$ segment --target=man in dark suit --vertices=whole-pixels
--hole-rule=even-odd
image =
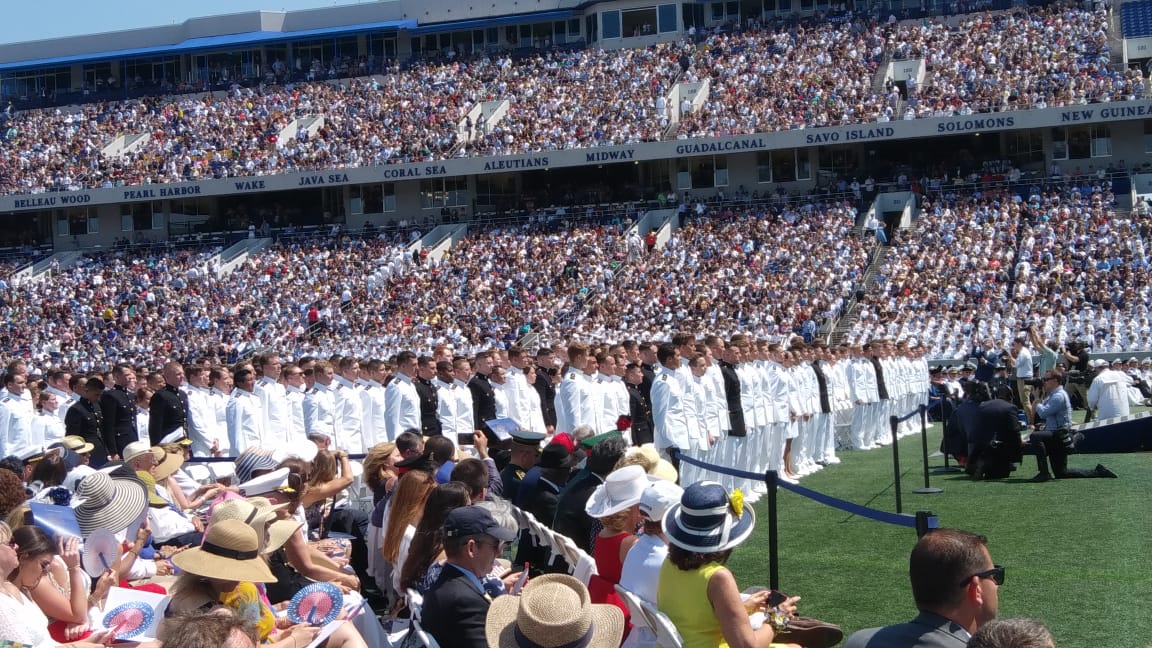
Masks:
[[[655,344],[650,342],[645,342],[640,344],[638,351],[643,375],[643,379],[641,385],[641,391],[648,397],[650,402],[652,386],[655,380],[655,369],[658,364],[657,352],[657,348]]]
[[[993,565],[984,536],[954,529],[938,529],[928,533],[918,541],[911,554],[909,571],[913,596],[920,614],[910,622],[885,627],[862,630],[852,635],[845,644],[845,648],[960,648],[967,645],[972,633],[996,616],[998,607],[998,590],[1004,581],[1004,567]]]
[[[179,388],[184,384],[185,377],[182,365],[173,361],[165,364],[161,372],[166,385],[154,393],[149,403],[149,438],[152,445],[160,445],[165,437],[178,429],[183,429],[186,437],[187,414],[189,407],[187,394]]]
[[[736,363],[741,361],[741,349],[737,346],[725,344],[723,348],[721,358],[718,362],[720,368],[724,390],[724,396],[730,424],[729,436],[742,438],[747,436],[747,428],[740,398],[741,383],[735,368]]]
[[[554,432],[557,421],[555,405],[556,389],[558,382],[559,368],[554,364],[555,355],[550,347],[541,347],[536,354],[536,363],[537,367],[536,380],[533,386],[537,391],[540,398],[542,416],[548,433]]]
[[[439,400],[436,386],[430,381],[436,376],[435,363],[430,356],[420,356],[418,360],[416,377],[413,382],[419,398],[421,429],[423,437],[440,436],[442,432],[439,414]]]
[[[518,505],[543,524],[548,525],[554,520],[560,493],[570,477],[574,459],[566,446],[558,442],[545,446],[536,465],[520,485]],[[545,545],[536,545],[532,534],[525,530],[520,535],[518,550],[514,564],[531,563],[533,573],[543,570],[555,573],[567,573],[569,565],[561,558],[556,559],[558,564],[549,565],[551,550]]]
[[[421,615],[422,625],[435,639],[442,648],[486,648],[485,622],[491,599],[484,589],[481,579],[492,571],[496,558],[501,555],[504,544],[515,538],[515,533],[500,526],[487,509],[477,506],[466,506],[450,511],[444,524],[444,547],[446,561],[439,577],[425,596]]]
[[[134,369],[126,364],[116,364],[112,372],[113,388],[104,392],[99,398],[99,404],[102,414],[103,427],[102,432],[104,444],[110,454],[119,456],[127,445],[139,440],[136,427],[135,397],[136,377]]]
[[[496,419],[496,407],[495,394],[488,377],[492,369],[492,357],[491,352],[480,352],[475,359],[474,376],[468,381],[468,387],[472,395],[474,425],[488,437],[490,447],[494,448],[500,441],[488,426],[487,421]]]
[[[629,363],[626,368],[624,378],[629,396],[629,414],[632,421],[631,432],[633,444],[640,445],[653,442],[653,422],[651,402],[648,395],[644,393],[642,385],[644,376],[641,366],[636,363]]]
[[[572,539],[576,545],[588,553],[592,554],[592,537],[594,520],[585,511],[585,506],[592,493],[604,480],[626,450],[627,443],[620,435],[614,435],[600,440],[591,450],[587,459],[586,470],[575,477],[560,494],[552,529]]]
[[[81,437],[93,447],[89,455],[89,464],[94,468],[99,468],[108,463],[109,453],[103,437],[103,415],[98,402],[105,389],[105,383],[100,378],[91,378],[76,385],[80,398],[70,407],[65,416],[65,429],[67,435]]]

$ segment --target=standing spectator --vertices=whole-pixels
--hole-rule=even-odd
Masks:
[[[99,401],[103,416],[103,435],[106,447],[118,457],[126,445],[139,440],[136,428],[136,423],[134,399],[136,382],[136,375],[131,366],[124,364],[117,364],[112,371],[113,388],[101,394]],[[14,387],[6,382],[6,388],[11,392]]]
[[[1014,376],[1018,403],[1023,410],[1027,413],[1029,425],[1034,422],[1032,411],[1032,382],[1034,375],[1034,368],[1032,355],[1027,345],[1028,341],[1024,337],[1019,337],[1014,340],[1009,358],[1015,370]]]
[[[385,387],[386,411],[386,423],[385,436],[389,439],[396,439],[401,433],[410,429],[421,430],[421,408],[419,394],[414,383],[418,362],[417,356],[408,350],[397,355],[397,372],[392,381]]]
[[[165,385],[153,394],[149,404],[149,439],[153,445],[159,445],[165,437],[177,430],[182,430],[186,436],[189,405],[188,395],[180,389],[184,385],[185,375],[183,367],[180,363],[172,361],[165,364],[161,373]]]

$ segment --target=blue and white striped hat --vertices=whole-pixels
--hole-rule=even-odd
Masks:
[[[733,509],[730,495],[720,483],[709,481],[703,481],[687,487],[679,503],[670,508],[664,515],[663,528],[669,542],[685,550],[698,553],[716,553],[735,547],[746,539],[754,528],[755,517],[750,505],[744,504],[742,514],[738,517]]]

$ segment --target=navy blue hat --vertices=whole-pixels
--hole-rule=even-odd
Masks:
[[[512,442],[522,445],[538,448],[541,441],[547,437],[544,433],[527,430],[516,430],[510,432]]]
[[[746,539],[754,528],[755,518],[751,506],[744,502],[740,502],[741,514],[737,516],[732,500],[724,486],[716,482],[704,481],[689,486],[684,492],[679,503],[671,507],[664,515],[663,528],[669,542],[685,550],[698,553],[716,553],[735,547]]]
[[[513,531],[506,529],[496,522],[492,515],[486,508],[474,505],[455,508],[448,515],[444,523],[445,537],[462,537],[478,535],[488,535],[505,542],[514,540],[517,534]]]

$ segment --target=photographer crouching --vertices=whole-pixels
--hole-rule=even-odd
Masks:
[[[1032,406],[1033,419],[1037,420],[1036,431],[1031,433],[1025,454],[1036,454],[1039,473],[1029,481],[1044,482],[1052,479],[1083,478],[1116,478],[1116,474],[1099,463],[1093,470],[1067,469],[1067,455],[1074,450],[1074,440],[1071,428],[1072,420],[1072,410],[1070,400],[1064,388],[1065,377],[1051,370],[1043,375],[1043,397]]]

